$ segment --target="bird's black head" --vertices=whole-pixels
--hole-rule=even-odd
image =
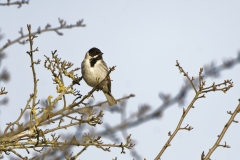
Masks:
[[[97,48],[94,47],[92,48],[88,51],[89,53],[90,58],[91,57],[95,57],[102,56],[103,53]]]

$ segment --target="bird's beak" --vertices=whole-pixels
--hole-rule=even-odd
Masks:
[[[102,51],[100,54],[99,52],[99,55],[103,55]]]

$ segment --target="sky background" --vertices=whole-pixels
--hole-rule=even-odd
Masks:
[[[58,18],[63,18],[69,24],[73,24],[82,18],[87,27],[61,31],[65,36],[59,36],[53,32],[43,33],[34,41],[34,47],[39,47],[39,52],[34,54],[35,60],[41,59],[41,65],[36,66],[37,76],[39,80],[38,98],[43,99],[51,95],[56,96],[55,90],[50,72],[43,67],[44,55],[51,56],[51,51],[57,50],[60,58],[73,62],[75,67],[79,67],[87,51],[93,47],[97,47],[104,53],[103,57],[108,66],[117,65],[116,70],[111,74],[112,84],[112,93],[116,99],[133,92],[137,96],[128,101],[127,110],[128,115],[136,111],[141,104],[149,104],[154,109],[162,104],[158,94],[163,92],[175,95],[181,88],[184,82],[183,76],[179,74],[179,70],[174,66],[177,59],[181,65],[191,76],[198,76],[199,68],[212,61],[220,65],[223,60],[236,57],[240,47],[240,1],[232,0],[193,1],[187,0],[176,1],[170,0],[153,0],[147,1],[127,0],[117,1],[103,0],[99,1],[95,0],[86,1],[80,0],[67,1],[63,0],[54,1],[46,0],[37,1],[31,0],[29,5],[25,5],[18,9],[14,6],[0,8],[0,28],[5,38],[0,41],[2,47],[8,39],[12,40],[20,36],[18,32],[21,26],[27,34],[27,24],[31,24],[34,32],[40,25],[43,29],[48,22],[54,27],[59,25]],[[239,64],[230,70],[224,71],[218,79],[207,79],[207,84],[212,84],[213,81],[221,83],[224,79],[233,79],[235,86],[226,94],[219,92],[207,94],[207,98],[196,101],[195,108],[186,116],[183,126],[189,124],[195,128],[191,131],[180,131],[162,156],[163,160],[169,160],[182,159],[186,160],[199,159],[203,150],[207,152],[213,145],[229,117],[226,111],[234,111],[240,97],[240,85]],[[6,122],[14,121],[19,114],[20,108],[24,108],[27,100],[33,89],[32,76],[29,57],[26,53],[29,49],[29,45],[15,44],[4,51],[9,55],[0,66],[9,69],[11,76],[11,81],[7,83],[1,83],[1,87],[6,87],[10,101],[6,107],[1,107],[0,129],[4,131]],[[174,130],[182,114],[182,108],[175,105],[166,110],[162,118],[153,120],[128,130],[136,142],[135,150],[143,157],[149,160],[154,159],[168,138],[167,133]],[[231,147],[230,149],[218,148],[211,157],[211,159],[224,160],[228,159],[237,160],[240,156],[240,125],[234,123],[230,127],[222,142],[226,141]],[[128,150],[125,155],[120,154],[121,150],[117,148],[112,148],[110,154],[90,146],[79,159],[83,160],[98,159],[110,160],[117,156],[118,160],[133,159]],[[104,121],[114,124],[120,123],[120,116],[105,113]],[[83,80],[79,88],[84,96],[91,89]],[[100,92],[93,94],[98,101],[105,100],[104,95]],[[190,91],[185,104],[185,108],[194,96],[194,92]],[[240,120],[238,115],[235,120]]]

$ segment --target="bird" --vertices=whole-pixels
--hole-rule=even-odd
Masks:
[[[96,87],[105,77],[106,79],[103,83],[102,82],[101,88],[107,100],[109,105],[112,106],[116,104],[117,104],[117,102],[111,93],[111,80],[109,75],[107,76],[108,72],[108,68],[102,57],[103,53],[98,48],[94,47],[93,46],[85,55],[85,57],[81,64],[81,68],[82,76],[84,80],[88,85],[92,87]]]

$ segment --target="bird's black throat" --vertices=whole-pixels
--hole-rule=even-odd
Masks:
[[[98,55],[98,56],[90,59],[90,66],[93,67],[94,67],[97,61],[102,60],[102,56],[100,55]]]

